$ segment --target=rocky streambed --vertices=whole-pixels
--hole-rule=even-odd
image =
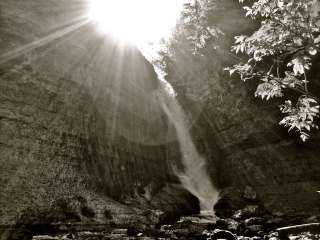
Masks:
[[[110,199],[106,199],[75,197],[61,199],[53,202],[49,208],[44,209],[34,208],[27,211],[19,217],[14,225],[0,226],[0,239],[7,239],[14,240],[23,239],[27,240],[74,239],[84,240],[91,239],[157,239],[161,240],[170,239],[186,239],[213,240],[217,239],[236,240],[307,240],[320,239],[320,216],[309,212],[290,212],[271,210],[267,208],[249,186],[243,193],[232,189],[226,189],[221,192],[220,201],[215,205],[216,219],[209,215],[203,215],[195,214],[182,204],[170,208],[170,204],[164,209],[160,210],[150,202],[133,202],[121,203]],[[285,227],[299,225],[293,228]]]
[[[320,234],[309,232],[305,232],[290,234],[285,237],[280,237],[278,231],[274,230],[266,231],[257,231],[257,226],[246,228],[245,232],[230,231],[226,231],[222,228],[218,228],[216,224],[202,223],[191,221],[181,221],[183,222],[178,222],[172,225],[163,225],[160,229],[156,228],[150,229],[152,228],[141,230],[133,227],[125,228],[110,228],[109,226],[105,226],[105,230],[99,231],[86,231],[74,232],[74,231],[67,233],[52,235],[36,235],[31,239],[38,240],[57,240],[66,239],[93,240],[104,239],[108,240],[125,239],[139,239],[143,240],[154,239],[164,240],[175,239],[191,239],[208,240],[212,239],[239,240],[276,240],[280,239],[301,240],[307,240],[320,239]]]
[[[143,240],[152,239],[157,239],[161,240],[170,239],[194,239],[205,240],[209,239],[244,240],[273,240],[284,239],[307,240],[320,239],[320,226],[315,227],[309,232],[310,228],[304,228],[299,231],[294,232],[287,231],[284,235],[279,232],[280,227],[303,223],[320,222],[320,216],[310,216],[306,214],[286,215],[280,212],[270,213],[260,205],[247,205],[245,208],[235,211],[231,217],[217,219],[215,223],[209,216],[199,215],[183,216],[179,220],[172,222],[161,222],[161,217],[159,217],[159,222],[141,222],[141,216],[137,216],[136,224],[132,221],[126,224],[122,223],[120,224],[113,222],[106,224],[73,222],[42,225],[40,224],[33,226],[34,232],[26,235],[11,235],[8,239],[27,239],[42,240],[77,239],[81,240],[112,239],[139,239]],[[151,210],[150,214],[157,214]],[[220,237],[216,238],[218,232]]]

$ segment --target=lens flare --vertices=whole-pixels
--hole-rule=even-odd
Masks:
[[[170,34],[172,29],[176,23],[176,21],[179,16],[184,0],[139,0],[135,1],[131,0],[90,0],[89,13],[89,18],[95,22],[101,30],[107,33],[110,33],[124,40],[126,40],[136,44],[143,44],[156,42],[163,38],[167,38]]]

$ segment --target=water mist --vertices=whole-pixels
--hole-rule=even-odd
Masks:
[[[186,116],[182,108],[174,96],[163,89],[161,89],[158,95],[161,106],[163,110],[176,129],[177,138],[179,143],[184,171],[179,171],[178,169],[174,168],[176,174],[184,187],[199,199],[200,204],[201,214],[215,216],[213,208],[219,198],[219,192],[213,185],[206,168],[206,161],[198,152],[189,132]]]

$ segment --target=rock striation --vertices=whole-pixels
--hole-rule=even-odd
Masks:
[[[188,55],[177,48],[172,63],[168,64],[168,80],[178,92],[178,97],[185,110],[190,112],[193,122],[191,129],[198,148],[207,158],[212,178],[219,184],[221,188],[232,187],[237,191],[244,191],[247,186],[251,187],[270,210],[298,212],[303,211],[320,211],[320,196],[317,192],[319,187],[320,180],[319,176],[320,168],[319,153],[320,149],[319,134],[316,130],[308,143],[302,143],[294,133],[287,133],[287,130],[277,124],[283,118],[279,112],[278,106],[281,102],[277,100],[272,100],[267,103],[254,97],[257,82],[253,80],[244,83],[236,76],[231,77],[223,68],[239,62],[239,60],[230,55],[230,49],[236,35],[251,34],[257,27],[257,23],[251,21],[244,17],[243,6],[236,1],[213,1],[217,10],[210,17],[211,24],[218,27],[225,34],[220,42],[218,50],[214,50],[209,45],[201,51],[205,52],[203,57]],[[315,80],[311,90],[319,94],[318,71],[314,70],[309,76]],[[184,46],[184,40],[178,39],[174,46]],[[319,64],[319,60],[315,60],[315,65]]]
[[[110,200],[104,200],[107,196],[122,202],[134,202],[141,207],[151,207],[155,204],[158,209],[164,209],[171,204],[175,204],[176,198],[157,194],[171,192],[169,182],[178,183],[173,175],[169,161],[180,159],[176,143],[172,142],[174,134],[159,106],[153,93],[158,87],[158,79],[152,66],[143,56],[138,49],[111,36],[104,36],[86,17],[87,1],[28,0],[20,1],[3,0],[0,4],[0,165],[0,206],[0,224],[9,224],[19,220],[19,216],[30,210],[48,209],[58,199],[68,199],[79,196],[96,204],[95,209],[105,205],[118,206]],[[172,189],[181,194],[180,203],[186,205],[191,213],[198,210],[194,197],[185,190],[180,187]],[[94,214],[88,209],[82,209],[89,216]],[[190,208],[188,197],[193,204]]]

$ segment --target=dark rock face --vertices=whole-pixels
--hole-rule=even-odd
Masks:
[[[152,196],[161,190],[172,174],[168,159],[178,159],[179,155],[175,144],[167,144],[168,139],[172,139],[174,131],[167,126],[167,122],[158,105],[154,93],[158,86],[158,81],[152,66],[135,47],[122,43],[111,37],[107,37],[96,31],[94,26],[86,20],[86,1],[43,1],[39,0],[17,1],[3,0],[0,4],[0,137],[0,206],[0,224],[8,224],[16,221],[15,216],[30,208],[45,212],[47,207],[58,198],[80,196],[88,200],[88,206],[83,206],[77,217],[103,219],[106,209],[100,209],[106,195],[122,201],[138,196],[147,198],[144,194],[137,193],[139,188],[144,189],[151,187],[149,192]],[[162,207],[167,203],[163,200]]]
[[[185,109],[191,111],[195,120],[191,129],[198,148],[207,158],[209,170],[213,179],[221,188],[232,187],[244,192],[246,186],[250,185],[257,195],[265,204],[268,209],[289,212],[310,211],[320,212],[320,196],[317,192],[320,181],[320,165],[319,158],[320,150],[319,133],[315,132],[310,141],[304,144],[293,134],[288,134],[286,130],[277,124],[282,118],[279,112],[277,99],[267,103],[253,97],[257,82],[251,81],[244,83],[235,77],[231,79],[227,72],[218,70],[236,63],[228,54],[235,35],[249,34],[256,28],[255,24],[244,18],[244,13],[241,6],[237,1],[227,1],[214,1],[221,10],[214,14],[212,24],[218,26],[225,34],[222,45],[222,50],[192,60],[190,56],[185,56],[177,51],[172,68],[168,71],[168,80],[180,94],[179,99]],[[203,94],[208,94],[201,89],[209,90],[208,99],[203,100]],[[317,79],[319,73],[312,73],[312,78]],[[190,109],[190,102],[194,102],[194,109]],[[314,87],[314,92],[319,92],[319,88]]]
[[[87,221],[108,222],[116,225],[127,224],[145,225],[147,220],[155,225],[159,221],[175,219],[180,214],[190,214],[198,211],[199,203],[195,197],[173,184],[165,183],[177,181],[172,173],[169,162],[180,158],[175,142],[168,144],[175,136],[159,106],[155,94],[158,84],[154,70],[137,49],[96,32],[93,25],[85,21],[86,2],[65,0],[60,1],[48,0],[1,0],[0,5],[0,117],[0,223],[7,224],[26,218],[32,221]],[[268,210],[295,211],[319,211],[319,197],[316,192],[320,183],[319,136],[315,136],[311,142],[303,144],[289,138],[283,130],[277,126],[277,109],[263,105],[252,97],[252,92],[240,83],[229,80],[225,77],[213,78],[214,88],[210,104],[202,106],[197,114],[197,118],[191,130],[200,152],[206,156],[213,181],[223,187],[232,186],[247,194],[241,196],[232,196],[219,207],[223,210],[230,209],[224,216],[231,217],[234,211],[245,208],[249,201],[262,200]],[[159,209],[170,214],[162,215],[127,207],[111,200],[106,195],[127,203],[138,198],[139,206]],[[229,37],[241,31],[243,21],[235,22],[227,14],[221,24]],[[256,218],[247,221],[252,231],[259,231]],[[275,217],[266,225],[276,225],[284,219]],[[249,192],[244,189],[249,185],[253,188]],[[234,5],[229,12],[238,11]],[[86,200],[86,204],[80,201],[81,197]],[[81,196],[77,201],[74,196]]]
[[[171,184],[166,186],[154,196],[150,203],[153,208],[161,210],[166,213],[162,215],[160,223],[165,223],[174,221],[179,219],[179,217],[183,215],[187,215],[196,214],[200,212],[200,207],[198,198],[194,196],[186,190],[179,185],[175,184]],[[168,203],[165,205],[162,203],[164,202]],[[189,201],[184,201],[187,199]]]

